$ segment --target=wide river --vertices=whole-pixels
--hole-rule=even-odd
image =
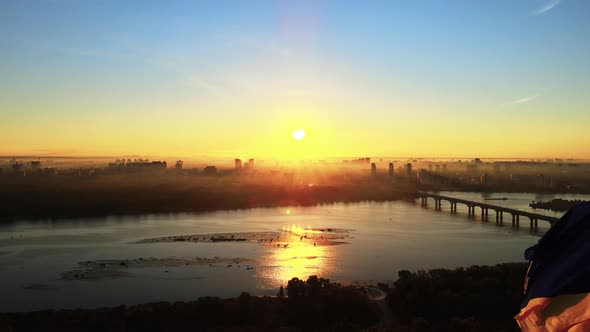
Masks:
[[[364,281],[389,282],[396,279],[398,270],[442,268],[524,261],[523,250],[537,242],[549,225],[541,220],[537,232],[530,231],[526,220],[521,220],[521,229],[512,229],[508,215],[503,226],[496,225],[492,217],[489,222],[467,218],[466,207],[458,205],[458,214],[452,214],[443,202],[443,211],[434,211],[432,202],[427,209],[408,202],[384,202],[339,203],[310,207],[263,208],[206,213],[94,219],[90,220],[22,221],[0,226],[0,311],[23,311],[54,308],[96,307],[159,301],[185,301],[208,295],[234,298],[242,291],[272,295],[291,278],[316,275],[344,282]],[[506,206],[529,211],[528,204],[534,200],[547,200],[555,197],[590,199],[588,195],[561,195],[453,193],[441,194]],[[183,241],[162,240],[137,242],[142,240],[184,235]],[[227,239],[245,239],[241,241],[209,241],[222,238]],[[506,200],[486,200],[505,196]]]

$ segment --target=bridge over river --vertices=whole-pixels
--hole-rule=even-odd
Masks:
[[[489,221],[489,210],[493,210],[495,213],[495,220],[497,224],[503,224],[503,213],[509,213],[512,217],[512,227],[520,227],[520,216],[529,217],[530,229],[537,229],[538,225],[538,220],[544,220],[548,222],[552,225],[560,219],[558,218],[514,209],[491,204],[484,203],[435,194],[420,192],[412,193],[413,199],[421,199],[421,206],[427,206],[429,197],[434,200],[435,208],[437,210],[442,210],[442,201],[447,201],[450,205],[450,209],[451,213],[457,213],[457,204],[463,204],[467,206],[468,210],[468,216],[475,216],[475,210],[477,206],[481,211],[481,217],[482,221]]]

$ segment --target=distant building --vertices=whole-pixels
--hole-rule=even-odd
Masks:
[[[242,163],[241,159],[235,159],[234,162],[235,166],[235,170],[241,170],[243,166],[242,167]]]
[[[486,184],[488,183],[488,175],[489,174],[485,173],[480,176],[480,183],[485,185]]]
[[[376,176],[376,163],[371,163],[371,176]]]
[[[41,162],[39,161],[31,161],[31,169],[34,170],[40,170],[41,168]]]
[[[371,158],[356,158],[358,159],[348,160],[343,161],[346,163],[359,164],[363,164],[367,163],[366,160]]]
[[[15,162],[16,163],[12,164],[12,170],[15,172],[20,172],[24,170],[24,165],[23,163]]]
[[[26,176],[26,171],[23,163],[22,163],[17,162],[13,163],[11,167],[14,175],[21,176]]]
[[[411,177],[412,175],[412,165],[411,163],[407,163],[406,166],[406,173],[408,177]]]
[[[249,158],[248,164],[249,162],[249,167],[252,169],[254,169],[254,160],[252,157],[250,160]]]
[[[181,160],[177,160],[175,165],[175,169],[177,170],[181,170],[183,166],[183,161]]]
[[[394,176],[394,164],[390,162],[389,165],[389,176],[392,177]]]
[[[371,162],[371,158],[370,157],[366,157],[365,159],[365,163],[368,164],[372,163]]]
[[[47,167],[43,168],[43,173],[44,175],[53,176],[57,175],[57,169],[54,167]]]
[[[416,176],[418,181],[423,184],[425,184],[429,182],[429,176],[430,172],[425,169],[419,169],[417,172]]]
[[[120,163],[117,168],[124,169],[127,171],[133,172],[142,171],[152,171],[167,170],[167,161],[160,162],[162,161],[154,161],[150,162],[142,161],[138,161],[134,162],[129,160],[125,163]],[[111,166],[109,163],[109,169]]]
[[[217,174],[217,168],[214,166],[207,166],[204,168],[203,175],[208,176],[216,176]]]

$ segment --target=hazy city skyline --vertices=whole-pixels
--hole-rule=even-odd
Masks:
[[[590,31],[589,3],[585,1],[475,1],[354,3],[335,1],[277,2],[179,2],[173,7],[166,3],[45,1],[41,2],[3,1],[0,5],[0,94],[2,155],[64,155],[93,156],[144,155],[208,156],[222,158],[245,157],[292,160],[350,156],[377,156],[517,158],[590,158],[585,127],[589,121],[590,49],[585,32]],[[307,135],[296,141],[291,134],[301,128]]]

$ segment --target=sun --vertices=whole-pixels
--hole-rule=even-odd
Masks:
[[[292,137],[296,140],[302,140],[306,135],[305,131],[304,131],[301,129],[297,129],[292,133]]]

